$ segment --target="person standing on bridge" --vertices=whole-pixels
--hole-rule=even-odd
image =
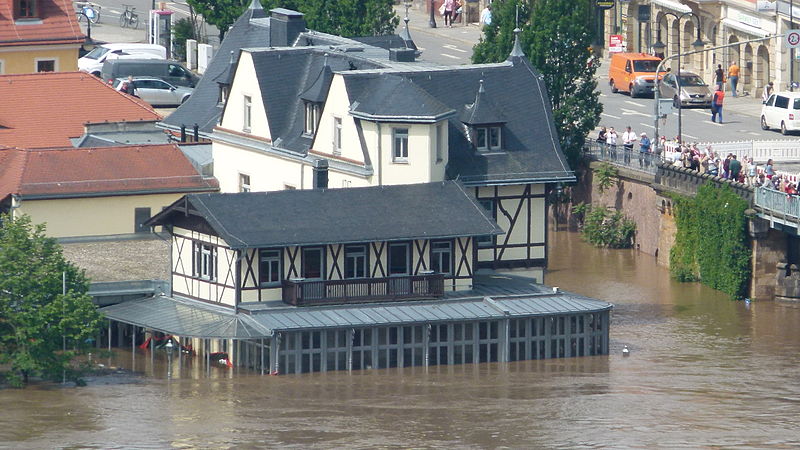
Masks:
[[[608,147],[610,158],[616,158],[617,134],[614,128],[610,127],[606,134],[606,143]]]
[[[625,131],[622,136],[623,141],[624,153],[624,161],[626,164],[630,163],[631,154],[633,150],[634,144],[638,139],[636,135],[632,130],[631,126],[627,126]]]
[[[639,144],[640,142],[639,163],[640,167],[650,166],[650,158],[649,154],[651,151],[651,141],[647,135],[647,134],[643,132],[640,137]]]
[[[712,122],[716,122],[716,116],[719,115],[719,123],[722,124],[723,122],[723,111],[724,91],[718,86],[717,86],[712,98],[711,110]]]
[[[728,166],[728,171],[730,175],[729,178],[733,181],[739,181],[739,177],[742,166],[740,161],[738,161],[736,155],[732,153]]]

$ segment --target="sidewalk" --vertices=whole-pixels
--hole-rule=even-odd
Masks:
[[[409,22],[408,26],[413,40],[416,32],[462,42],[471,46],[478,43],[482,34],[481,27],[478,23],[465,24],[463,23],[457,23],[451,28],[444,27],[444,20],[437,10],[434,15],[437,28],[429,27],[430,17],[429,13],[425,11],[426,0],[415,0],[408,11]],[[405,8],[403,4],[399,4],[394,6],[396,13],[401,18],[396,33],[400,32],[404,26]]]

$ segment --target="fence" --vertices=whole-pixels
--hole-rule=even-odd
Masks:
[[[620,146],[610,146],[587,139],[584,144],[584,149],[585,155],[594,160],[608,162],[634,170],[648,173],[655,174],[657,167],[662,161],[659,155],[652,153],[642,153],[637,150],[627,150]]]
[[[790,219],[795,223],[800,217],[800,197],[796,195],[790,195],[783,192],[768,188],[760,187],[755,190],[755,205],[763,209],[768,210],[771,215],[782,217],[786,219]]]
[[[711,146],[712,150],[719,156],[724,158],[730,153],[735,154],[740,161],[744,156],[751,157],[758,162],[765,162],[771,158],[775,162],[795,162],[800,161],[800,140],[794,139],[789,140],[786,139],[782,140],[744,141],[712,142],[698,142],[697,145],[700,150],[705,152],[707,147]],[[666,159],[670,159],[670,155],[681,154],[678,149],[679,145],[675,141],[665,143],[664,155]]]

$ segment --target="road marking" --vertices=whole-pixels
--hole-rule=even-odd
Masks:
[[[705,115],[709,114],[709,112],[700,110],[693,109],[689,111]]]
[[[646,106],[640,103],[628,100],[625,100],[625,104],[626,103],[637,106],[641,107],[645,107]]]
[[[652,116],[651,115],[647,114],[637,111],[624,108],[619,108],[621,109],[623,113],[621,114],[626,115],[638,115],[648,117]]]
[[[600,93],[599,96],[600,97],[608,97],[608,95],[604,93]]]
[[[467,51],[465,50],[460,49],[455,46],[451,44],[446,44],[442,46],[448,49],[457,51],[463,53],[467,53]]]
[[[749,132],[748,134],[756,136],[760,136],[760,133],[754,132]]]
[[[641,123],[638,124],[646,127],[653,128],[654,130],[654,126],[649,124],[639,122]]]
[[[609,118],[618,119],[622,119],[621,117],[612,115],[610,114],[605,113],[601,113],[602,116],[611,117]]]
[[[454,59],[460,59],[459,57],[447,54],[442,53],[439,55]]]
[[[690,135],[683,133],[683,136],[687,137],[691,139],[695,139],[695,140],[699,139],[698,137]]]

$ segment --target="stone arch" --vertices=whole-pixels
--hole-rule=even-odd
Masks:
[[[678,20],[674,19],[671,21],[670,34],[670,40],[669,51],[667,52],[667,56],[678,54],[681,51],[678,45],[680,40],[680,25]],[[677,61],[676,59],[671,61],[671,66],[674,70],[678,70]]]
[[[690,18],[686,16],[683,29],[681,40],[682,53],[686,53],[694,50],[692,45],[696,39],[696,30],[694,21]],[[687,71],[700,72],[701,64],[700,64],[698,55],[691,55],[684,58],[683,65]]]
[[[755,88],[758,89],[762,88],[771,80],[770,67],[770,60],[768,48],[763,44],[758,47],[756,55],[755,66],[756,71],[755,78]]]
[[[627,4],[627,19],[625,31],[625,39],[627,43],[627,52],[640,52],[644,51],[644,47],[641,44],[642,41],[641,36],[638,31],[639,27],[638,14],[638,0],[633,0]]]
[[[733,46],[728,48],[727,56],[726,60],[723,65],[724,67],[729,66],[731,62],[735,62],[740,66],[740,46]],[[728,38],[728,44],[732,44],[740,41],[739,40],[738,37],[732,34]]]
[[[655,37],[653,43],[657,42],[659,38],[665,47],[658,56],[663,58],[669,55],[671,38],[670,34],[669,21],[662,18],[665,16],[664,11],[660,11],[656,14],[654,23],[655,27],[654,34]]]
[[[749,43],[744,46],[744,55],[741,66],[741,78],[742,90],[744,90],[752,92],[754,88],[753,75],[753,47]]]

